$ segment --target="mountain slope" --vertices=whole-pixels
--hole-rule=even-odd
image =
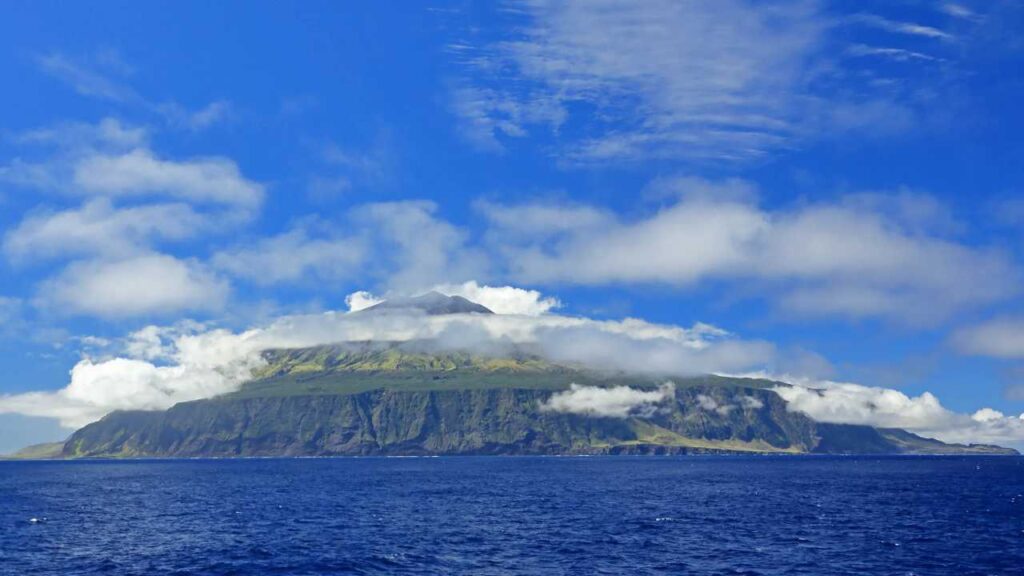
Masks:
[[[460,296],[448,296],[435,291],[413,297],[393,298],[369,307],[359,312],[362,314],[380,312],[418,310],[428,315],[461,314],[471,313],[484,314],[493,314],[494,312],[484,306]]]
[[[799,413],[788,412],[785,402],[769,388],[782,384],[762,380],[713,377],[675,379],[674,394],[647,414],[625,418],[554,412],[542,408],[553,393],[568,389],[571,384],[656,390],[664,378],[589,371],[581,367],[557,365],[518,349],[498,356],[432,351],[428,345],[362,344],[266,352],[267,366],[236,393],[212,399],[180,404],[162,412],[116,412],[76,432],[63,446],[65,457],[116,457],[161,456],[192,457],[471,454],[594,454],[726,452],[767,453],[1013,453],[996,447],[948,445],[900,430],[817,423]]]

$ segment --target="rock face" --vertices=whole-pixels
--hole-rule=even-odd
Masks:
[[[785,402],[769,388],[782,384],[760,380],[707,377],[675,380],[674,393],[641,415],[615,417],[559,412],[541,408],[552,395],[575,384],[605,387],[625,385],[654,391],[665,379],[591,372],[574,367],[553,365],[528,354],[491,357],[367,345],[362,347],[338,346],[267,352],[268,367],[237,393],[213,399],[183,403],[161,412],[116,412],[75,432],[63,446],[64,457],[214,457],[469,454],[598,454],[785,453],[902,454],[1015,453],[998,447],[949,445],[900,430],[816,423],[802,414],[787,411]]]

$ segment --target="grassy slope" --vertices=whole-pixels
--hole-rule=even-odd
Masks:
[[[542,390],[563,390],[574,384],[603,387],[624,385],[636,388],[654,388],[666,381],[664,377],[630,375],[619,373],[594,371],[572,366],[554,364],[528,354],[517,354],[510,357],[494,357],[448,352],[403,351],[395,348],[324,346],[298,350],[272,350],[265,354],[269,364],[255,374],[255,378],[227,398],[253,398],[315,395],[356,394],[377,389],[416,391],[512,388]],[[679,386],[738,385],[749,388],[767,388],[778,383],[754,379],[736,379],[711,376],[672,379]]]

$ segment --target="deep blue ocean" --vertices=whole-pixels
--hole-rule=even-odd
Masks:
[[[220,575],[305,574],[1024,574],[1024,458],[976,457],[760,457],[694,456],[573,458],[491,457],[225,460],[101,462],[0,462],[0,574],[47,574]]]

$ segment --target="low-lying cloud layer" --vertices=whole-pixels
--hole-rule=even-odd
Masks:
[[[802,412],[819,422],[859,424],[881,427],[902,428],[925,436],[956,443],[990,443],[1017,446],[1024,444],[1024,415],[1008,416],[989,408],[983,408],[970,415],[954,412],[942,406],[937,397],[927,392],[913,398],[897,390],[853,384],[785,377],[776,377],[793,385],[776,387],[774,391],[787,401],[789,410]]]
[[[675,384],[667,382],[654,391],[639,390],[626,386],[618,386],[607,388],[580,385],[573,383],[569,390],[553,394],[548,400],[540,405],[542,411],[577,414],[592,416],[621,418],[634,417],[650,417],[658,410],[659,405],[673,398],[675,394]]]
[[[66,427],[80,427],[116,409],[162,409],[183,401],[205,398],[233,391],[264,363],[259,352],[273,348],[290,348],[342,342],[431,340],[443,348],[499,353],[511,345],[527,345],[554,361],[584,364],[599,368],[677,375],[755,369],[770,363],[775,349],[767,342],[741,340],[718,328],[702,324],[689,328],[649,323],[641,320],[603,321],[539,312],[554,305],[554,301],[533,291],[482,286],[472,283],[458,288],[481,296],[496,308],[515,309],[522,313],[490,315],[463,314],[428,316],[412,311],[371,314],[336,312],[281,317],[268,325],[238,333],[187,322],[169,327],[150,326],[100,350],[106,354],[85,358],[72,369],[70,385],[56,391],[0,396],[0,412],[59,418]],[[361,292],[350,296],[350,303],[372,298]]]

